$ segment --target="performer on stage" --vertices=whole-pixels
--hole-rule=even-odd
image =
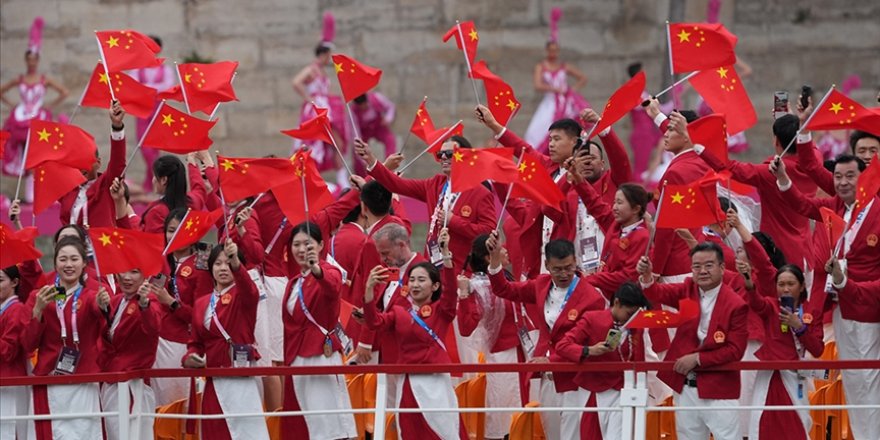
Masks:
[[[352,106],[352,111],[362,140],[368,143],[372,138],[383,144],[386,158],[397,152],[396,138],[391,128],[395,118],[395,104],[379,92],[369,92],[354,99]],[[354,160],[354,173],[361,175],[365,174],[365,166],[361,160]]]

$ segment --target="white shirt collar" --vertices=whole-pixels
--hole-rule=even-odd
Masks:
[[[627,235],[630,233],[642,224],[644,223],[644,220],[639,220],[639,221],[631,225],[622,228],[621,231],[621,235]]]
[[[688,152],[693,151],[694,151],[693,148],[687,148],[689,149],[685,149],[674,155],[672,159],[674,160],[676,158]]]
[[[719,285],[714,288],[707,291],[705,291],[701,288],[699,288],[700,294],[701,294],[701,298],[712,297],[713,297],[717,296],[720,291],[721,285],[723,284],[719,283]]]

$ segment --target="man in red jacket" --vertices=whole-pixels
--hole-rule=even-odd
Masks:
[[[708,438],[710,433],[718,440],[741,440],[738,411],[723,409],[737,406],[740,393],[740,371],[695,371],[700,367],[710,367],[738,361],[742,358],[747,344],[748,332],[747,327],[748,307],[741,297],[722,281],[724,273],[723,251],[716,243],[699,243],[690,253],[692,275],[682,283],[664,284],[654,282],[650,258],[643,257],[637,265],[641,284],[648,299],[653,302],[677,308],[679,300],[687,298],[700,302],[700,318],[682,324],[677,331],[665,358],[675,361],[674,371],[660,371],[658,377],[673,389],[675,407],[706,406],[720,409],[709,411],[676,411],[676,427],[678,438],[684,440]]]

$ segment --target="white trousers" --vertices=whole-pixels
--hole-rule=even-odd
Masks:
[[[30,387],[22,386],[14,386],[12,387],[0,387],[0,415],[7,417],[28,415],[28,404],[30,396]],[[28,422],[26,421],[4,421],[0,423],[0,439],[15,439],[17,434],[19,439],[26,439]]]
[[[880,359],[880,323],[864,323],[841,318],[840,307],[834,309],[833,323],[837,342],[839,360],[856,359]],[[880,370],[859,370],[850,369],[842,371],[842,380],[847,404],[867,404],[880,405]],[[862,409],[860,410],[849,410],[849,419],[854,439],[880,439],[880,409]]]
[[[291,377],[297,401],[303,411],[317,410],[351,409],[351,403],[344,375],[303,375]],[[309,438],[315,440],[357,437],[357,431],[353,414],[331,414],[329,415],[308,415],[304,416],[309,432]],[[337,351],[329,358],[322,355],[307,357],[296,357],[290,366],[335,366],[342,365],[342,357]]]
[[[410,374],[401,378],[398,388],[397,408],[399,406],[405,379],[408,378],[411,390],[419,408],[458,408],[458,403],[453,389],[451,375],[447,373],[439,373],[435,374]],[[441,438],[454,440],[459,438],[460,428],[460,417],[458,412],[423,412],[422,415],[435,434]],[[398,421],[398,433],[401,433]]]
[[[561,440],[561,426],[563,413],[556,411],[542,411],[540,415],[545,434],[546,440]],[[565,393],[558,393],[555,388],[554,382],[542,376],[540,383],[540,405],[543,407],[561,407],[563,404],[563,397]],[[576,391],[571,392],[576,394]]]
[[[124,437],[119,437],[119,420],[118,416],[105,417],[106,436],[107,440],[121,440],[134,439],[139,431],[139,439],[144,440],[149,440],[153,438],[153,429],[154,419],[150,417],[142,417],[140,423],[140,429],[136,429],[134,417],[131,420],[128,435]],[[153,412],[156,406],[154,393],[151,387],[144,384],[142,379],[134,379],[128,381],[131,406],[133,412],[138,409],[141,413]],[[114,383],[108,383],[101,386],[101,404],[105,411],[116,411],[118,407],[118,384]],[[143,392],[139,402],[134,401],[134,394],[131,387],[134,386],[134,382],[140,382],[143,388]]]
[[[97,413],[101,411],[99,392],[99,387],[97,383],[90,383],[86,384],[64,385],[51,385],[47,386],[49,413],[55,415],[92,412]],[[53,440],[103,440],[101,424],[99,415],[91,418],[51,420]],[[28,423],[28,439],[35,439],[36,435],[33,423]],[[31,404],[29,408],[30,413],[34,414],[33,399],[31,399]]]
[[[758,370],[745,370],[740,373],[741,379],[741,388],[739,402],[741,406],[748,406],[752,404],[755,387],[755,381]],[[753,361],[757,360],[754,354],[762,345],[761,341],[753,340],[748,340],[747,346],[742,361]],[[740,430],[744,433],[749,432],[752,414],[748,411],[739,411],[738,414],[740,422]]]
[[[685,385],[681,394],[675,393],[673,399],[675,407],[709,407],[718,408],[718,410],[700,411],[676,411],[675,415],[677,436],[681,440],[707,440],[711,432],[715,440],[741,440],[739,420],[736,410],[724,409],[738,406],[739,402],[735,399],[702,399],[698,397],[697,388]]]
[[[178,400],[189,398],[189,378],[154,378],[150,381],[155,397],[155,406],[163,406]],[[156,360],[154,361],[153,368],[161,369],[172,368],[181,368],[181,361],[187,350],[186,345],[164,339],[160,337],[158,341]]]
[[[223,414],[263,413],[262,399],[260,393],[262,386],[259,377],[216,377],[212,379],[215,392]],[[231,438],[235,440],[269,440],[269,436],[265,418],[261,417],[248,417],[246,418],[227,418],[226,422]]]
[[[486,407],[520,407],[521,403],[519,377],[518,373],[487,373]],[[502,438],[509,433],[509,429],[513,413],[507,412],[491,412],[486,414],[485,423],[485,438]],[[517,363],[517,347],[497,353],[489,353],[485,355],[487,363]]]
[[[282,315],[276,311],[282,310],[284,290],[288,281],[288,277],[264,277],[264,282],[266,297],[266,301],[261,301],[261,304],[266,303],[266,310],[271,311],[263,317],[268,325],[268,340],[260,347],[262,356],[267,359],[277,362],[283,362],[284,358],[284,331],[282,319]]]

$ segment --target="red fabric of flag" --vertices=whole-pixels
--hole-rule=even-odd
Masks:
[[[17,233],[3,223],[0,223],[0,247],[2,247],[2,253],[0,253],[0,267],[5,268],[15,265],[22,262],[38,259],[43,255],[34,245],[31,231],[29,227]]]
[[[209,64],[191,63],[184,63],[177,66],[181,80],[181,85],[185,97],[185,101],[190,113],[200,111],[208,115],[212,114],[218,103],[238,100],[232,85],[232,79],[239,64],[237,61],[223,61]]]
[[[424,99],[419,106],[410,129],[410,132],[426,143],[430,144],[429,136],[433,134],[435,130],[435,127],[426,107],[426,102]]]
[[[493,116],[501,125],[506,126],[514,113],[520,106],[520,102],[516,99],[512,87],[501,78],[490,71],[484,60],[481,60],[472,66],[472,78],[483,80],[486,91],[487,99],[487,105]]]
[[[164,59],[155,57],[161,50],[157,43],[149,37],[138,32],[130,30],[108,30],[95,32],[103,58],[106,63],[107,72],[116,72],[147,67],[153,67],[161,65]]]
[[[162,253],[165,240],[164,234],[140,232],[135,230],[107,227],[90,228],[88,232],[94,249],[97,267],[105,274],[121,273],[134,269],[138,269],[146,276],[151,276],[160,272],[163,267],[164,258]]]
[[[641,310],[627,323],[626,328],[635,329],[670,328],[677,327],[699,316],[700,310],[699,305],[695,300],[689,299],[683,299],[679,301],[678,313],[665,310]]]
[[[757,121],[757,115],[748,94],[733,65],[729,65],[702,71],[689,80],[693,87],[705,100],[714,113],[720,113],[725,115],[727,124],[727,133],[736,134],[753,127]]]
[[[516,165],[513,161],[513,150],[509,148],[488,148],[484,149],[462,148],[454,148],[450,174],[451,188],[452,192],[463,192],[478,186],[485,180],[490,180],[500,183],[512,183],[518,179],[519,173]]]
[[[8,140],[11,136],[11,132],[4,130],[0,130],[0,157],[3,157],[3,153],[5,150],[5,146]]]
[[[218,208],[209,212],[193,210],[189,210],[178,226],[171,241],[168,243],[164,255],[168,254],[191,245],[197,242],[208,233],[215,224],[223,215],[223,208]]]
[[[705,179],[714,179],[718,181],[718,183],[733,192],[743,195],[750,195],[756,192],[756,188],[754,187],[738,181],[732,178],[732,173],[728,170],[723,170],[717,173],[710,170],[704,178]]]
[[[661,206],[656,221],[656,228],[696,228],[716,223],[723,217],[723,213],[719,214],[720,209],[715,185],[718,180],[712,179],[704,179],[688,184],[680,185],[670,184],[666,185],[660,202]]]
[[[736,55],[734,49],[737,42],[737,37],[731,33],[720,23],[673,23],[668,25],[669,48],[671,55],[673,73],[679,73],[697,71],[736,64]]]
[[[164,90],[157,93],[157,99],[162,100],[170,100],[174,101],[183,102],[184,100],[183,93],[180,85],[176,85]]]
[[[93,71],[80,104],[83,106],[109,109],[112,99],[109,89],[111,83],[116,98],[127,113],[140,118],[147,118],[151,117],[155,108],[157,96],[157,90],[144,85],[122,72],[112,72],[108,75],[104,72],[104,68],[99,62]]]
[[[832,210],[826,207],[820,207],[820,214],[826,229],[829,241],[828,242],[830,249],[834,249],[838,241],[843,234],[846,227],[846,222]]]
[[[644,91],[646,83],[646,77],[644,72],[640,71],[613,93],[607,102],[605,106],[600,120],[593,131],[594,134],[598,134],[619,120],[642,102],[642,94]]]
[[[305,141],[318,140],[331,144],[333,143],[329,131],[330,123],[327,116],[328,110],[323,108],[315,108],[317,114],[315,117],[302,123],[299,128],[286,130],[280,132],[291,137]]]
[[[450,38],[454,36],[457,45],[459,49],[464,51],[467,58],[471,66],[473,66],[477,51],[479,41],[479,37],[473,21],[466,21],[451,27],[443,36],[442,41],[447,42]]]
[[[96,152],[97,148],[93,137],[77,126],[35,119],[30,122],[28,145],[28,151],[25,165],[25,169],[31,169],[42,163],[52,161],[83,170],[90,170],[96,159]]]
[[[455,135],[462,136],[463,125],[460,121],[450,127],[444,127],[433,132],[428,135],[428,144],[432,146],[428,151],[431,153],[436,153],[441,149],[443,144],[451,137]]]
[[[63,196],[87,181],[80,169],[57,162],[44,162],[33,169],[34,181],[34,205],[33,210],[35,214],[40,214]]]
[[[821,108],[817,108],[805,128],[807,130],[823,130],[856,129],[868,132],[880,137],[880,114],[871,109],[867,108],[836,90],[832,90],[829,96],[822,104]]]
[[[687,130],[693,144],[699,144],[704,146],[711,154],[725,163],[729,161],[728,148],[728,138],[727,127],[724,115],[715,113],[700,118],[692,122],[687,125]]]
[[[333,202],[333,198],[308,151],[299,151],[290,160],[294,168],[294,178],[272,188],[272,192],[278,202],[281,209],[291,224],[295,225],[306,220],[306,202],[304,198],[304,192],[308,199],[308,209],[310,213],[319,211]],[[305,190],[302,188],[305,183]]]
[[[273,187],[296,179],[295,168],[292,159],[274,158],[235,158],[218,156],[220,186],[227,204],[267,191]]]
[[[852,215],[855,216],[871,202],[880,190],[880,160],[873,160],[869,166],[858,176],[855,204],[855,208]]]
[[[382,73],[380,69],[365,65],[352,58],[342,54],[334,54],[332,57],[336,74],[340,84],[345,102],[350,102],[359,96],[364,94],[373,88],[379,83]]]
[[[510,197],[517,198],[525,198],[559,209],[565,197],[553,179],[548,171],[541,163],[540,158],[535,153],[524,151],[523,156],[518,167],[518,179],[513,183],[513,187],[510,192]]]
[[[144,138],[143,145],[172,153],[183,154],[208,149],[213,142],[209,136],[209,132],[218,121],[206,121],[179,111],[164,102],[157,112],[155,117]]]

